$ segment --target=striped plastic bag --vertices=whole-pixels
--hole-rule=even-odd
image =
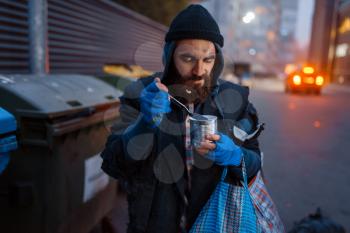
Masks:
[[[227,172],[227,168],[225,167],[219,183],[198,216],[189,233],[252,233],[261,232],[260,226],[259,226],[253,203],[248,188],[245,164],[243,158],[242,165],[242,171],[244,180],[242,186],[237,186],[224,182]]]
[[[260,171],[259,171],[255,178],[249,186],[250,195],[254,205],[257,218],[262,233],[285,233],[285,229],[282,221],[281,220],[276,207],[271,197],[268,192]]]

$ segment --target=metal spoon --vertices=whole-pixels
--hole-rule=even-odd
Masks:
[[[192,112],[183,104],[178,100],[174,97],[169,94],[170,99],[173,100],[174,103],[183,108],[184,108],[191,117],[197,120],[206,120],[208,119],[204,116],[200,114]]]

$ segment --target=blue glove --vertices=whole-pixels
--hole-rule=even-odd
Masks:
[[[233,165],[231,166],[236,166],[240,165],[243,154],[241,148],[235,144],[231,138],[225,134],[219,133],[220,137],[220,140],[216,142],[216,147],[214,150],[207,152],[209,153],[205,156],[209,159],[222,166]]]
[[[155,81],[154,81],[146,87],[141,93],[140,98],[140,105],[141,111],[143,114],[143,119],[148,123],[151,128],[154,128],[159,126],[163,116],[165,113],[169,113],[171,111],[169,98],[168,97],[168,93],[159,89],[157,86]]]

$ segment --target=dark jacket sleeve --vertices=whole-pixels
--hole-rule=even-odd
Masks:
[[[107,140],[105,147],[101,154],[103,161],[102,166],[102,170],[111,176],[117,179],[122,178],[126,178],[135,172],[136,172],[141,162],[148,156],[153,145],[153,141],[152,139],[154,135],[152,131],[142,119],[139,109],[139,96],[145,84],[140,81],[138,81],[131,84],[125,88],[123,96],[120,97],[121,106],[120,107],[120,116],[115,124],[111,128],[111,133]]]
[[[261,158],[259,144],[258,139],[257,139],[260,133],[263,129],[263,125],[259,124],[257,112],[253,105],[249,102],[241,118],[236,122],[235,126],[244,131],[251,137],[245,140],[241,138],[238,138],[233,135],[234,141],[241,146],[245,162],[248,180],[252,179],[257,173],[261,168]],[[230,166],[229,170],[232,176],[239,177],[242,181],[242,174],[241,167]]]

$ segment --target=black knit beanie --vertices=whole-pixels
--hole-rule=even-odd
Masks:
[[[174,19],[171,24],[169,30],[166,35],[165,40],[167,42],[184,39],[202,39],[210,41],[216,43],[222,47],[224,43],[224,39],[220,32],[219,28],[215,20],[205,8],[200,5],[190,5],[185,9],[180,12]]]

